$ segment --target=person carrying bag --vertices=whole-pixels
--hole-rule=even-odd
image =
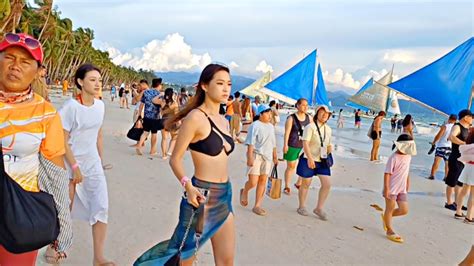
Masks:
[[[268,196],[273,199],[279,199],[281,196],[281,192],[282,180],[278,178],[277,165],[274,165],[274,166],[270,175],[267,182],[267,188],[266,192],[267,196]]]

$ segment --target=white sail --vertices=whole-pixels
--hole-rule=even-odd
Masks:
[[[271,73],[267,71],[261,78],[257,80],[247,87],[240,91],[241,93],[251,97],[260,96],[261,99],[266,102],[267,98],[267,95],[262,92],[261,90],[265,85],[271,81]]]

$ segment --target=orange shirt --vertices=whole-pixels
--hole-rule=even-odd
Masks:
[[[228,115],[232,116],[234,114],[233,101],[228,101],[226,107],[227,107],[226,110],[226,115]]]
[[[38,182],[39,152],[46,158],[51,159],[65,154],[63,129],[59,115],[54,107],[40,96],[35,94],[33,100],[29,102],[16,104],[10,104],[0,103],[0,138],[2,142],[4,157],[5,169],[9,176],[11,177],[26,190],[35,192],[39,192]]]

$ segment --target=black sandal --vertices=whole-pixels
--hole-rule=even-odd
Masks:
[[[464,223],[470,224],[474,224],[474,219],[469,219],[466,217],[465,216]]]

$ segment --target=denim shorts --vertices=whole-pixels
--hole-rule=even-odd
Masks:
[[[330,168],[326,165],[321,163],[322,162],[315,162],[316,168],[314,169],[310,169],[307,164],[307,158],[301,156],[299,159],[297,167],[297,175],[302,177],[305,178],[311,178],[311,177],[320,175],[331,176],[331,172]]]

